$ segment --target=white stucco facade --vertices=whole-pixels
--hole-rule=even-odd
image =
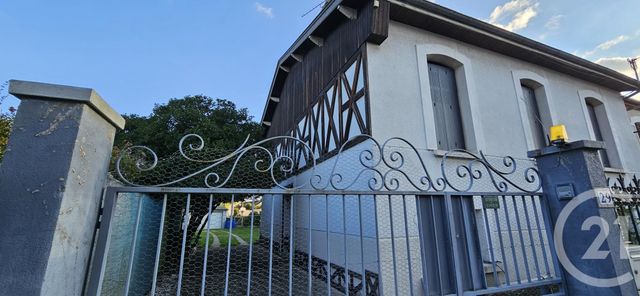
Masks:
[[[396,137],[405,139],[417,149],[418,155],[401,142],[393,143],[394,150],[403,152],[405,163],[398,190],[423,190],[410,185],[406,177],[415,181],[424,175],[425,168],[433,179],[441,177],[441,162],[446,151],[438,150],[428,67],[430,61],[444,64],[454,69],[466,146],[471,153],[482,152],[499,164],[507,154],[524,163],[515,174],[515,183],[524,180],[524,168],[535,164],[527,156],[528,151],[537,149],[523,98],[522,84],[534,86],[542,125],[547,132],[550,126],[561,124],[566,126],[570,141],[589,139],[596,140],[586,104],[587,98],[601,102],[597,111],[602,132],[610,162],[609,173],[640,172],[640,142],[632,123],[640,120],[640,112],[628,113],[620,94],[614,90],[549,69],[410,26],[392,21],[389,27],[389,37],[380,45],[367,44],[366,56],[371,136],[381,142]],[[360,207],[356,196],[320,196],[293,196],[294,249],[359,273],[362,269],[377,273],[384,294],[422,293],[424,276],[422,267],[421,238],[418,226],[421,222],[415,196],[398,196],[390,200],[388,196],[363,196]],[[541,197],[513,197],[500,199],[498,209],[485,211],[480,198],[475,196],[473,208],[453,219],[474,218],[481,252],[487,278],[491,276],[486,262],[496,263],[503,272],[499,277],[504,281],[504,271],[511,273],[511,279],[525,280],[528,273],[539,273],[542,280],[558,276],[552,262]],[[366,191],[373,174],[358,175],[363,167],[356,162],[361,153],[374,145],[364,142],[347,150],[338,163],[345,189]],[[274,203],[274,223],[289,223],[289,215],[282,212],[282,196],[265,200],[265,210],[269,211]],[[331,169],[336,160],[335,156],[318,165],[313,173],[323,177],[323,183],[331,177]],[[312,171],[308,170],[291,179],[293,186],[307,186],[313,180]],[[485,178],[484,184],[480,181],[469,191],[494,193],[498,189]],[[451,168],[455,168],[455,162],[467,162],[469,157],[458,157],[451,159]],[[287,228],[275,227],[272,237],[282,237],[279,231],[288,232]],[[262,215],[264,226],[271,219]],[[461,178],[461,188],[465,187],[466,179]],[[383,172],[390,168],[380,165]],[[499,252],[501,248],[513,253]],[[632,122],[629,116],[638,116]],[[444,223],[443,219],[432,224]]]
[[[538,96],[546,110],[540,110],[542,120],[547,128],[551,125],[562,124],[566,126],[571,141],[585,139],[595,139],[589,124],[585,104],[585,98],[592,97],[602,102],[606,111],[607,122],[601,124],[610,126],[611,134],[602,136],[615,147],[609,147],[612,167],[626,171],[640,171],[640,142],[634,133],[622,99],[618,92],[558,72],[483,49],[449,38],[399,23],[391,22],[388,39],[380,45],[368,45],[367,50],[372,136],[382,139],[398,136],[407,139],[420,149],[436,150],[434,124],[426,61],[433,59],[439,62],[446,57],[456,62],[456,77],[467,146],[470,151],[482,151],[490,155],[510,155],[517,158],[526,158],[526,152],[532,149],[530,132],[525,128],[521,98],[520,79],[533,80],[544,87],[544,95]],[[435,157],[439,153],[430,153]]]

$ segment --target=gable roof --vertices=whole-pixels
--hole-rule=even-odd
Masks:
[[[388,1],[390,5],[390,16],[391,20],[413,26],[508,56],[535,64],[621,92],[640,89],[640,82],[619,72],[512,32],[503,29],[474,18],[425,0],[374,0],[378,1]],[[335,21],[339,5],[355,7],[359,6],[370,1],[346,0],[334,0],[325,5],[320,13],[295,41],[279,60],[274,76],[262,117],[263,124],[270,122],[277,104],[277,100],[272,99],[274,93],[279,93],[288,73],[281,68],[296,62],[294,55],[305,51],[310,45],[310,36],[322,36],[340,24]]]

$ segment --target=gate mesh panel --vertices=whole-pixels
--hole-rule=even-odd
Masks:
[[[295,159],[292,164],[282,159],[274,162],[267,150],[252,150],[246,155],[215,166],[206,161],[227,155],[227,151],[188,148],[185,154],[175,154],[157,163],[146,154],[123,159],[122,167],[139,168],[120,172],[133,185],[145,185],[159,188],[155,193],[119,193],[117,199],[102,291],[103,295],[215,295],[327,295],[377,295],[382,292],[387,295],[417,295],[423,292],[423,263],[437,266],[436,274],[446,273],[452,279],[457,276],[452,262],[433,263],[438,256],[423,255],[422,244],[429,244],[418,230],[425,225],[415,201],[428,196],[438,216],[427,216],[429,223],[437,226],[432,232],[441,239],[440,252],[455,253],[460,260],[465,291],[510,286],[517,290],[514,273],[535,273],[534,281],[559,277],[544,266],[543,254],[552,256],[547,250],[550,243],[544,235],[548,229],[533,217],[542,217],[543,205],[532,184],[525,183],[532,174],[528,165],[512,166],[514,159],[488,156],[479,158],[467,153],[441,162],[429,152],[412,150],[399,141],[385,150],[377,150],[371,142],[363,141],[341,154],[335,170],[341,177],[330,176],[332,161],[323,162],[315,173],[322,175],[326,189],[311,188],[308,183],[314,172],[308,170]],[[495,191],[504,185],[491,179],[500,175],[513,175],[515,184],[522,185],[523,195],[505,197]],[[511,273],[510,281],[482,270],[488,263]],[[504,293],[499,295],[537,295],[548,289],[535,288]],[[488,193],[495,192],[498,209],[485,207],[482,201]],[[455,292],[455,280],[439,289],[436,294]],[[295,186],[302,184],[302,190],[285,190],[277,187],[286,181]],[[514,239],[505,237],[507,224],[520,232]],[[433,168],[441,166],[442,170],[425,179],[425,167]],[[269,168],[285,166],[298,168],[287,174]],[[534,250],[541,252],[532,261],[525,261]],[[508,266],[508,260],[522,262],[518,268]],[[450,215],[444,203],[446,198],[453,204]],[[408,195],[393,194],[400,191],[413,192]],[[500,237],[508,243],[498,246]],[[381,156],[385,161],[373,165]],[[459,246],[453,247],[451,235]],[[373,147],[370,153],[359,153]],[[464,249],[475,249],[472,254]]]

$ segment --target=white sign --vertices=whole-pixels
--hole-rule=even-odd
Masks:
[[[597,200],[598,206],[602,208],[607,208],[614,207],[614,196],[612,191],[608,188],[597,188],[595,189],[594,190],[595,196]]]

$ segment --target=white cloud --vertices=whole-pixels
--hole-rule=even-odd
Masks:
[[[550,30],[555,30],[559,29],[560,25],[560,22],[564,15],[553,15],[545,24],[545,28],[549,29]]]
[[[531,20],[538,14],[539,3],[526,0],[513,0],[502,5],[495,7],[489,18],[488,22],[509,31],[517,31],[526,28]]]
[[[595,63],[599,64],[619,72],[632,78],[636,78],[635,74],[628,62],[626,57],[621,57],[607,57],[601,58],[595,61]],[[640,101],[640,94],[637,94],[631,98]],[[623,93],[623,95],[627,95],[627,93]],[[638,58],[640,59],[640,55]]]
[[[608,40],[599,44],[592,50],[585,52],[582,54],[576,54],[584,58],[587,58],[601,51],[605,51],[625,41],[635,38],[635,37],[632,38],[626,35],[621,35],[609,40]]]
[[[600,58],[595,61],[595,63],[599,64],[617,71],[630,77],[635,78],[635,75],[627,60],[627,57],[603,57],[605,58]]]
[[[512,12],[521,10],[529,6],[530,4],[528,0],[512,0],[512,1],[496,7],[492,12],[489,19],[490,22],[497,22],[503,15],[508,14]]]
[[[607,50],[612,47],[620,43],[630,39],[629,36],[624,35],[620,35],[620,36],[602,43],[597,46],[596,49],[603,50]]]
[[[255,3],[255,8],[257,12],[262,14],[269,18],[274,18],[273,8],[265,6],[262,4],[258,2]]]

